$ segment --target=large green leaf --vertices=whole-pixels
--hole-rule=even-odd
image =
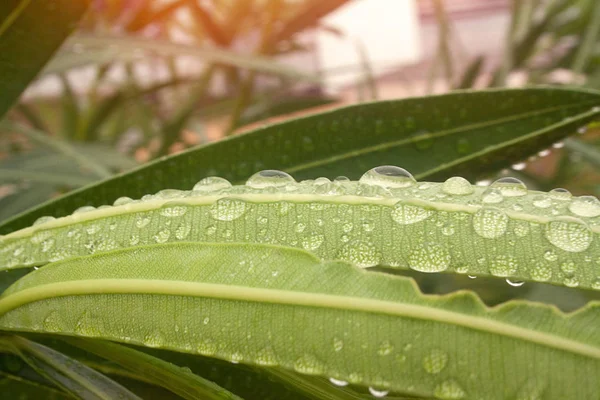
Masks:
[[[520,281],[548,282],[557,285],[600,290],[600,274],[595,263],[600,257],[600,200],[590,196],[574,197],[565,190],[554,190],[550,192],[528,191],[523,183],[512,178],[502,178],[488,187],[473,186],[463,178],[453,177],[443,183],[417,182],[405,171],[397,167],[385,166],[368,171],[358,182],[345,179],[332,182],[325,178],[298,182],[283,172],[267,171],[255,174],[245,185],[233,186],[221,177],[202,180],[192,191],[165,190],[138,200],[122,197],[112,206],[79,210],[70,216],[57,219],[45,216],[32,226],[4,236],[0,242],[0,270],[46,265],[50,262],[130,247],[137,247],[168,242],[227,242],[264,243],[303,248],[326,260],[344,259],[362,267],[382,265],[425,272],[454,272],[478,276],[494,276]]]
[[[22,0],[3,0],[0,8],[0,118],[4,115],[31,81],[74,28],[78,20],[86,10],[89,0],[56,0],[50,1]]]
[[[204,176],[218,175],[238,183],[258,170],[269,168],[288,171],[299,179],[343,175],[356,179],[367,169],[383,164],[402,165],[419,178],[427,177],[440,178],[455,174],[470,178],[516,162],[560,140],[600,114],[600,95],[593,91],[542,88],[538,89],[498,90],[471,92],[455,92],[447,95],[354,105],[257,129],[248,133],[153,162],[138,169],[74,192],[6,221],[0,228],[0,232],[6,233],[29,225],[43,215],[65,216],[82,205],[110,204],[120,196],[138,197],[166,188],[187,189]]]
[[[45,332],[101,338],[213,357],[262,366],[278,366],[305,374],[329,377],[373,388],[380,391],[390,390],[404,394],[445,399],[512,399],[516,398],[571,399],[591,399],[597,397],[597,384],[600,374],[599,308],[596,302],[568,316],[548,306],[523,302],[512,302],[493,309],[486,308],[475,296],[463,292],[447,296],[423,296],[410,279],[362,270],[343,262],[322,262],[305,251],[270,245],[177,243],[117,251],[54,263],[27,275],[5,293],[0,300],[0,327],[5,330]]]

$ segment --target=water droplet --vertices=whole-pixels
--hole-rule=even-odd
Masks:
[[[581,252],[586,250],[590,245],[593,239],[593,235],[588,226],[582,221],[575,218],[567,217],[560,217],[562,218],[549,222],[546,226],[545,231],[545,235],[549,242],[563,250],[571,252]]]
[[[552,204],[552,200],[548,195],[544,194],[540,194],[533,197],[533,205],[538,208],[542,208],[542,209],[550,207]]]
[[[324,240],[324,235],[314,233],[302,239],[301,243],[303,248],[306,250],[311,251],[317,250],[322,244]]]
[[[439,349],[432,349],[423,359],[422,365],[426,372],[430,374],[437,374],[441,372],[446,366],[448,361],[448,357],[447,353]]]
[[[409,187],[415,184],[417,182],[410,173],[401,167],[385,165],[387,166],[382,166],[376,167],[368,171],[360,178],[359,182],[372,185],[377,185],[386,188],[402,188]]]
[[[451,177],[444,182],[442,189],[445,193],[452,195],[467,195],[473,193],[474,190],[472,186],[469,181],[461,177]]]
[[[184,205],[173,205],[169,203],[166,203],[160,210],[160,215],[170,218],[180,217],[186,214],[188,210],[188,207]]]
[[[452,380],[447,380],[436,386],[434,390],[434,395],[439,399],[446,400],[450,400],[463,399],[466,395],[465,391],[462,388],[456,381]]]
[[[334,385],[339,387],[343,387],[348,385],[348,382],[346,381],[340,380],[333,378],[329,378],[329,381]]]
[[[371,267],[377,265],[381,258],[381,254],[373,244],[358,240],[353,240],[343,245],[338,252],[337,257],[342,260],[348,261],[362,268]]]
[[[33,223],[34,226],[39,225],[52,221],[56,220],[56,218],[52,216],[43,216],[39,218]]]
[[[393,345],[390,341],[386,340],[385,339],[379,346],[377,350],[377,354],[381,356],[386,356],[390,354],[394,349]]]
[[[232,186],[230,182],[224,178],[216,177],[208,177],[199,181],[193,188],[194,192],[208,193],[215,192],[220,190],[229,188]]]
[[[298,233],[303,233],[306,228],[306,224],[305,224],[301,222],[297,223],[295,227],[295,231]]]
[[[591,286],[593,289],[600,290],[600,276],[593,281]]]
[[[422,272],[431,273],[444,271],[450,266],[451,256],[449,251],[440,245],[435,243],[426,243],[421,246],[415,247],[410,253],[408,259],[410,268]]]
[[[146,227],[150,222],[150,218],[146,216],[141,215],[136,218],[136,222],[135,223],[137,228],[141,228],[139,229]]]
[[[96,208],[92,206],[84,206],[76,209],[73,213],[74,214],[79,214],[88,212],[96,210]]]
[[[389,392],[390,391],[376,389],[372,387],[369,387],[369,391],[371,395],[378,398],[382,398],[386,396]]]
[[[490,273],[495,276],[503,277],[507,277],[513,275],[517,272],[518,264],[515,258],[509,255],[498,255],[491,259],[489,267]]]
[[[524,162],[520,162],[522,163],[518,163],[514,164],[511,166],[513,170],[520,171],[525,169],[526,167],[526,163]]]
[[[305,374],[313,375],[317,375],[323,373],[323,363],[314,356],[307,354],[296,360],[294,364],[294,368],[297,372]]]
[[[511,286],[515,287],[519,287],[523,286],[525,282],[524,281],[512,280],[508,278],[506,278],[506,282]]]
[[[556,189],[552,189],[549,193],[549,196],[553,199],[561,201],[567,201],[571,199],[572,198],[572,194],[566,189],[562,188],[554,188]]]
[[[158,243],[164,243],[168,241],[170,237],[171,232],[167,229],[165,229],[160,231],[155,235],[154,236],[154,240]]]
[[[180,198],[185,196],[185,192],[180,190],[172,189],[165,189],[156,193],[154,197],[158,199],[173,199]]]
[[[507,229],[509,220],[506,214],[500,209],[489,207],[484,207],[476,212],[473,217],[473,226],[476,233],[484,238],[492,239],[504,235]]]
[[[52,249],[55,243],[55,241],[53,238],[49,238],[41,242],[41,250],[43,253],[47,252]]]
[[[245,213],[246,209],[246,202],[240,200],[223,198],[218,200],[211,206],[210,211],[213,218],[220,221],[231,221],[236,219],[240,217]]]
[[[549,280],[552,276],[552,268],[548,265],[544,263],[543,263],[534,267],[531,273],[531,276],[533,280],[541,282],[545,282]]]
[[[579,281],[576,277],[572,276],[574,277],[566,277],[563,281],[564,285],[568,287],[575,287],[579,286]]]
[[[441,230],[442,234],[446,236],[451,236],[455,233],[455,229],[453,225],[450,225],[446,224],[448,225],[444,225]]]
[[[561,262],[560,268],[565,274],[570,275],[571,275],[576,271],[577,267],[575,263],[571,261],[566,261],[562,263]]]
[[[336,337],[336,338],[333,339],[333,345],[334,351],[338,352],[342,350],[344,346],[344,343],[342,339]]]
[[[468,278],[471,279],[475,279],[478,277],[475,275],[468,275]]]
[[[114,201],[113,205],[116,206],[120,206],[128,204],[133,202],[133,199],[132,199],[128,197],[120,197]]]
[[[552,250],[546,250],[544,253],[544,258],[549,261],[556,261],[558,258],[557,254]]]
[[[282,171],[276,170],[264,170],[254,174],[247,180],[246,185],[256,189],[260,189],[270,187],[279,187],[287,185],[296,183],[293,177],[286,173]]]
[[[504,196],[502,194],[499,189],[492,188],[488,188],[483,192],[482,197],[482,202],[488,204],[496,204],[501,202],[504,200]]]
[[[409,205],[398,202],[395,206],[391,213],[392,219],[396,222],[403,225],[412,224],[425,220],[433,214],[433,212],[424,208],[417,206]]]
[[[498,189],[503,196],[508,197],[514,197],[523,196],[527,194],[527,188],[525,184],[517,178],[509,177],[504,177],[495,181],[490,187]]]
[[[280,364],[272,348],[269,346],[257,352],[256,359],[256,364],[263,366],[276,366]]]
[[[593,196],[582,196],[575,199],[569,206],[569,210],[573,213],[579,216],[586,217],[596,217],[600,215],[600,200]]]
[[[54,310],[49,313],[44,319],[43,326],[46,331],[57,332],[61,332],[65,330],[65,324],[61,315],[59,311]]]
[[[177,227],[175,231],[175,236],[178,240],[182,240],[186,238],[189,234],[191,230],[191,225],[186,223],[184,223]]]

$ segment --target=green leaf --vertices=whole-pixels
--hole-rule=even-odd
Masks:
[[[597,326],[599,315],[598,303],[593,303],[573,314],[566,315],[549,306],[524,302],[511,302],[489,310],[474,296],[464,292],[446,296],[423,296],[416,288],[412,280],[359,269],[343,262],[322,262],[305,251],[270,245],[178,243],[123,250],[54,263],[27,275],[5,293],[0,301],[0,326],[6,330],[46,332],[101,338],[213,357],[262,366],[278,366],[305,374],[330,377],[381,390],[390,390],[406,395],[455,399],[467,398],[504,399],[508,398],[581,399],[595,398],[600,374],[600,344]]]
[[[284,170],[293,174],[298,179],[344,175],[355,179],[370,168],[383,164],[402,165],[420,179],[425,177],[439,179],[458,174],[471,179],[519,161],[553,144],[600,115],[600,96],[596,91],[539,88],[531,89],[453,92],[445,95],[354,105],[256,129],[250,132],[153,162],[127,173],[74,192],[7,221],[0,226],[1,234],[28,226],[43,215],[63,216],[84,205],[110,204],[120,196],[138,197],[167,188],[188,189],[205,176],[218,175],[236,182],[242,181],[258,170],[267,168]]]
[[[1,371],[0,372],[0,399],[5,400],[14,400],[16,393],[20,396],[28,396],[23,398],[45,399],[52,400],[72,400],[73,397],[52,387],[15,375]]]
[[[26,87],[65,39],[75,27],[78,20],[86,10],[89,0],[57,0],[49,2],[41,2],[33,0],[5,0],[0,7],[0,74],[2,78],[0,82],[0,118],[6,113]]]
[[[61,387],[76,397],[84,399],[104,399],[108,400],[119,399],[142,400],[120,385],[101,374],[82,364],[46,346],[31,341],[22,337],[1,337],[2,345],[7,344],[12,347],[13,351],[22,358],[31,367],[42,376]]]
[[[151,380],[154,384],[159,385],[186,399],[195,400],[195,399],[216,400],[220,399],[241,400],[241,398],[229,392],[215,384],[194,374],[190,371],[140,351],[109,342],[93,341],[77,339],[71,339],[66,342],[116,363]]]

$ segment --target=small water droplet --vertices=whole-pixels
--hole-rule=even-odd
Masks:
[[[382,166],[376,167],[368,171],[360,178],[359,182],[372,185],[377,185],[386,188],[403,188],[412,186],[417,182],[409,172],[402,168],[395,166],[385,165],[387,166]]]
[[[170,218],[173,218],[180,217],[186,214],[188,210],[188,207],[184,205],[173,205],[170,203],[166,203],[160,210],[160,215]]]
[[[139,229],[146,227],[150,222],[150,218],[146,216],[141,215],[136,218],[136,222],[135,223],[137,228],[141,228]]]
[[[523,281],[515,280],[509,279],[511,278],[506,278],[506,282],[511,286],[515,287],[519,287],[523,286],[525,282]]]
[[[324,368],[322,362],[312,355],[307,354],[297,359],[294,364],[294,368],[297,372],[305,374],[313,375],[317,375],[322,373]]]
[[[527,166],[525,162],[521,162],[519,163],[513,164],[511,167],[513,170],[520,171],[524,170],[526,167]]]
[[[549,242],[563,250],[571,252],[581,252],[586,250],[590,245],[593,238],[593,234],[587,225],[582,221],[575,218],[567,217],[560,217],[560,219],[547,223],[545,230],[545,235]]]
[[[43,216],[39,218],[33,223],[33,226],[39,225],[52,221],[56,220],[56,218],[52,216]]]
[[[339,387],[343,387],[348,385],[348,382],[346,381],[340,380],[333,378],[329,378],[329,381],[334,385]]]
[[[538,151],[538,156],[542,158],[547,157],[549,154],[550,156],[551,151],[550,149],[546,149],[539,152]]]
[[[232,186],[230,182],[224,178],[214,177],[208,177],[201,180],[193,187],[193,192],[208,193],[215,192],[220,190],[229,188]]]
[[[560,268],[565,274],[570,275],[571,275],[576,271],[577,267],[575,263],[571,261],[566,261],[562,263],[561,262]]]
[[[447,353],[442,350],[438,349],[432,349],[423,359],[422,365],[426,372],[430,374],[437,374],[441,372],[446,366],[448,361],[448,357]]]
[[[513,275],[517,272],[518,266],[517,260],[513,256],[507,255],[498,255],[491,259],[489,267],[490,273],[495,276],[503,277],[507,277]]]
[[[542,209],[550,207],[552,204],[552,200],[548,195],[544,194],[540,194],[533,197],[533,205],[538,208],[542,208]]]
[[[490,187],[498,189],[503,196],[508,197],[514,197],[523,196],[527,194],[527,188],[525,184],[517,178],[509,177],[504,177],[495,181]]]
[[[333,345],[334,351],[338,352],[342,350],[344,346],[344,343],[342,339],[336,337],[336,338],[333,339]]]
[[[549,261],[556,261],[558,258],[557,254],[552,250],[546,250],[544,253],[544,258]]]
[[[185,192],[180,190],[172,189],[165,189],[156,193],[154,197],[158,199],[165,199],[163,200],[171,199],[175,199],[185,197]]]
[[[312,251],[316,250],[321,246],[324,241],[324,235],[315,233],[313,233],[307,237],[303,238],[301,242],[302,246],[305,250]]]
[[[579,281],[576,277],[572,276],[574,277],[566,277],[563,281],[564,285],[568,287],[575,287],[579,286]]]
[[[567,189],[561,188],[554,188],[556,189],[552,189],[549,193],[549,196],[553,199],[561,201],[566,201],[571,200],[572,196],[572,195]]]
[[[132,203],[133,201],[134,200],[128,197],[120,197],[114,201],[113,205],[116,206],[120,206]]]
[[[385,339],[379,346],[377,350],[377,354],[381,356],[386,356],[390,354],[394,349],[394,345],[389,341]]]
[[[584,217],[596,217],[600,215],[600,200],[593,196],[582,196],[573,200],[573,201],[569,206],[569,210],[574,214]]]
[[[474,275],[468,275],[468,278],[471,279],[475,279],[478,277]]]
[[[96,208],[92,206],[84,206],[76,209],[73,213],[74,214],[79,214],[88,212],[96,210]]]
[[[167,229],[165,229],[158,232],[158,233],[154,235],[154,240],[158,243],[164,243],[168,241],[170,237],[171,232]]]
[[[464,390],[456,381],[452,380],[447,380],[436,386],[434,390],[434,396],[439,399],[446,400],[452,400],[463,399],[466,395]]]
[[[500,209],[489,207],[484,207],[476,212],[473,217],[473,228],[477,234],[484,238],[490,239],[497,238],[505,234],[508,226],[508,216]]]
[[[444,271],[449,267],[451,260],[451,256],[448,250],[436,243],[426,243],[421,246],[415,247],[410,253],[408,259],[410,268],[422,272],[431,273]]]
[[[381,254],[377,248],[373,244],[359,240],[353,240],[343,245],[338,252],[337,257],[342,260],[348,261],[362,268],[372,267],[378,264],[381,258]]]
[[[398,202],[395,206],[391,213],[392,219],[396,222],[403,225],[413,224],[424,220],[430,217],[433,213],[432,211],[421,207],[405,204]]]
[[[289,184],[297,183],[292,176],[282,171],[276,170],[264,170],[254,174],[247,180],[246,185],[253,188],[258,189],[266,188],[271,187],[278,187],[285,186]]]
[[[386,396],[389,392],[390,391],[384,390],[376,389],[372,387],[369,387],[369,391],[371,395],[378,398],[382,398]]]
[[[442,190],[446,193],[452,195],[467,195],[473,193],[474,190],[472,186],[469,181],[461,177],[452,177],[447,179],[442,186]]]
[[[176,228],[175,232],[175,236],[178,240],[182,240],[186,238],[189,234],[191,230],[191,225],[186,223],[183,223]]]
[[[502,194],[499,189],[489,187],[482,194],[482,202],[488,204],[496,204],[501,202],[504,200],[504,196]]]
[[[213,218],[220,221],[232,221],[240,217],[245,213],[246,209],[246,202],[236,199],[223,198],[218,200],[211,206],[210,211]]]

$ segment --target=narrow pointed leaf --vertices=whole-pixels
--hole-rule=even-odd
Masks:
[[[3,339],[14,347],[15,353],[22,357],[24,361],[41,375],[73,395],[82,399],[99,400],[103,399],[107,400],[120,399],[142,400],[120,385],[101,374],[71,358],[43,345],[36,343],[24,338],[17,336]]]
[[[600,257],[600,200],[587,196],[575,198],[567,191],[555,190],[548,193],[528,190],[521,181],[499,181],[488,187],[473,186],[463,178],[453,177],[443,183],[417,182],[396,166],[371,169],[359,182],[342,180],[332,182],[324,178],[298,183],[283,173],[273,176],[258,174],[250,178],[246,185],[232,186],[221,178],[209,178],[190,191],[167,190],[135,200],[122,198],[112,207],[80,211],[60,219],[46,218],[31,227],[8,234],[0,240],[0,270],[45,265],[49,262],[124,248],[172,242],[236,242],[278,244],[307,250],[326,260],[344,259],[365,268],[380,265],[429,273],[452,272],[480,276],[492,276],[520,281],[546,282],[563,286],[600,290],[600,274],[593,261]]]
[[[58,0],[41,2],[33,0],[5,0],[0,7],[0,74],[2,78],[0,82],[0,118],[4,115],[35,76],[74,28],[89,4],[89,0]]]
[[[599,305],[593,303],[573,314],[566,315],[549,306],[515,301],[489,310],[474,296],[464,292],[446,296],[423,296],[410,279],[362,270],[343,262],[322,262],[305,251],[269,245],[179,243],[158,245],[141,249],[128,249],[51,264],[26,276],[8,290],[0,300],[0,327],[5,330],[46,332],[101,338],[213,357],[262,366],[277,366],[310,375],[329,377],[383,390],[391,390],[407,395],[453,399],[482,398],[491,400],[530,396],[547,400],[595,398],[600,377]]]
[[[218,175],[236,182],[246,179],[255,171],[268,168],[288,171],[299,179],[344,175],[355,179],[368,169],[382,164],[401,165],[419,178],[432,177],[437,179],[460,174],[470,179],[517,162],[551,145],[600,115],[600,95],[593,91],[540,88],[536,89],[496,90],[473,92],[455,92],[446,95],[354,105],[256,129],[248,133],[159,160],[127,173],[74,192],[15,217],[0,226],[0,232],[5,233],[28,226],[43,215],[64,216],[81,206],[111,203],[120,196],[139,197],[165,188],[186,189],[205,176]]]

